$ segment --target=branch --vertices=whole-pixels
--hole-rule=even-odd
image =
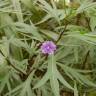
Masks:
[[[22,71],[12,64],[11,63],[8,59],[6,59],[9,65],[14,68],[17,72],[24,74],[22,75],[28,75]]]
[[[65,28],[64,29],[60,34],[56,42],[56,45],[62,37],[65,30],[66,30],[67,26],[67,24],[65,24]]]
[[[84,12],[83,13],[85,17],[85,19],[88,25],[89,30],[91,31],[90,22],[90,18],[88,18]]]
[[[82,69],[85,69],[87,60],[88,60],[88,57],[90,52],[89,50],[86,54],[85,58],[82,65],[83,65]]]

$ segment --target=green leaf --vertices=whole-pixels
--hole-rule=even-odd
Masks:
[[[18,22],[24,22],[23,19],[22,11],[20,2],[18,1],[20,0],[11,0],[13,4],[14,8],[14,10],[18,11],[18,13],[16,13],[18,20]]]
[[[36,37],[37,40],[43,41],[43,39],[41,35],[38,31],[36,27],[35,28],[34,24],[31,23],[31,25],[19,22],[15,22],[17,23],[14,23],[14,27],[15,26],[17,31],[27,33],[29,33]]]
[[[40,32],[47,36],[47,37],[51,38],[56,41],[58,37],[58,34],[52,31],[48,30],[40,29]]]
[[[61,77],[63,76],[58,72],[57,71],[57,76],[61,83],[68,88],[72,90],[74,90],[74,88],[72,88],[70,84],[63,78],[65,77]]]
[[[45,74],[42,78],[33,88],[33,89],[38,88],[45,84],[48,80],[50,75],[48,71],[46,74],[45,72]]]
[[[60,18],[59,20],[60,13],[59,15],[55,4],[53,0],[51,0],[51,2],[52,6],[44,0],[40,1],[42,0],[37,0],[41,3],[38,4],[43,10],[49,14],[50,17],[50,14],[52,18],[56,18],[55,19],[60,25]]]
[[[78,74],[78,70],[77,72],[76,70],[65,65],[58,64],[63,68],[63,70],[67,72],[80,83],[84,85],[87,85],[92,87],[96,87],[96,84],[91,81],[88,79],[87,78],[87,77],[79,73]],[[68,76],[69,76],[69,75],[68,74]]]
[[[77,86],[76,82],[74,82],[74,96],[79,96],[78,93]]]
[[[25,82],[22,83],[8,93],[5,95],[7,96],[12,94],[16,94],[17,90],[19,95],[20,96],[26,96],[27,93],[27,96],[35,96],[34,92],[32,91],[31,84],[35,70],[32,71],[34,72],[31,72],[27,79],[26,78]],[[29,94],[29,92],[30,92],[30,93]],[[14,96],[15,95],[13,95],[13,96]]]
[[[81,13],[82,12],[90,9],[96,7],[96,2],[92,2],[92,0],[84,0],[84,1],[81,5],[77,10],[77,13]]]
[[[50,79],[50,83],[52,90],[55,95],[56,96],[60,96],[59,93],[59,83],[56,77],[54,76],[53,75]]]
[[[54,56],[55,55],[50,55],[49,58],[49,66],[48,70],[50,71],[50,76],[51,74],[50,78],[50,82],[52,90],[55,95],[56,96],[60,96],[59,91],[59,83],[57,79],[57,77],[56,70],[57,70],[56,66],[56,62]]]

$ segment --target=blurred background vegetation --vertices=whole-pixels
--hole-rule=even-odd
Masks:
[[[0,96],[96,96],[96,1],[94,0],[0,0]],[[47,55],[42,54],[40,50],[40,45],[45,41],[52,41],[56,44],[57,48],[55,55],[51,57]]]

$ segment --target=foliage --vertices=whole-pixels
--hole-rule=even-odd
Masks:
[[[70,2],[67,0],[0,0],[0,96],[61,96],[90,96],[95,96],[96,84],[96,41],[96,2],[93,0],[69,0]],[[50,55],[42,53],[40,49],[41,44],[45,41],[51,41],[55,43],[57,47],[56,51]]]

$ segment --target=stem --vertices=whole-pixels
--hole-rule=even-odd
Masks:
[[[9,65],[14,68],[14,69],[20,73],[24,74],[22,75],[27,75],[27,74],[23,72],[15,66],[12,64],[11,63],[8,59],[6,59]]]
[[[67,24],[65,24],[65,28],[64,29],[60,34],[56,42],[56,45],[62,37],[64,32],[65,32],[66,28],[67,28]]]
[[[88,57],[90,52],[89,50],[86,54],[85,58],[82,65],[83,65],[82,69],[85,69],[87,60],[88,60]]]
[[[79,25],[81,14],[77,14],[76,18],[77,16],[76,25]]]
[[[85,16],[86,22],[87,20],[89,30],[91,31],[90,22],[90,18],[86,17]]]
[[[85,19],[88,25],[89,30],[91,31],[90,22],[90,18],[86,17],[86,15],[83,11],[83,13],[85,17]]]

